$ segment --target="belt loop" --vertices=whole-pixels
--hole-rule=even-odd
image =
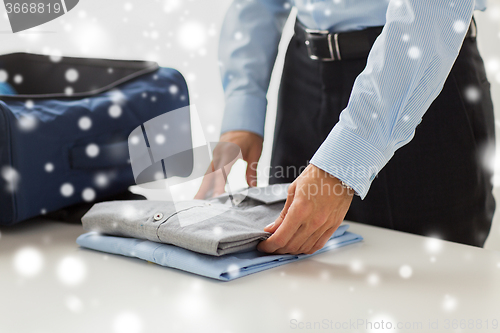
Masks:
[[[329,34],[327,36],[328,47],[330,52],[331,57],[331,61],[339,60],[340,59],[335,59],[335,56],[333,52],[333,47],[331,38],[332,36],[333,35]]]
[[[341,58],[339,45],[338,38],[338,33],[336,33],[332,36],[334,36],[334,41],[336,54],[337,56],[337,60],[342,60]],[[331,44],[331,34],[329,35],[330,41],[330,46]]]
[[[477,26],[476,21],[474,16],[472,16],[472,21],[470,27],[471,30],[470,35],[469,37],[474,38],[476,38],[477,34]]]

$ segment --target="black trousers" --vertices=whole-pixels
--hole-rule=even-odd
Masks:
[[[441,93],[426,112],[411,142],[399,149],[374,180],[365,200],[355,196],[345,219],[367,224],[421,235],[434,236],[451,241],[482,247],[490,230],[495,204],[492,192],[492,170],[484,162],[485,151],[494,149],[495,136],[493,107],[483,62],[478,50],[475,38],[466,38],[462,48]],[[366,58],[328,62],[316,61],[309,58],[304,44],[294,35],[288,47],[280,89],[276,126],[271,164],[270,184],[292,182],[305,167],[338,120],[341,112],[347,105],[354,82],[366,65]]]

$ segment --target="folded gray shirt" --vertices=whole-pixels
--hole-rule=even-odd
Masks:
[[[259,242],[268,238],[271,234],[262,230],[265,226],[274,221],[279,215],[284,205],[288,184],[249,189],[243,192],[235,193],[232,204],[227,195],[209,200],[192,200],[180,202],[158,201],[114,201],[95,204],[85,215],[82,219],[84,229],[110,235],[130,237],[174,245],[197,252],[217,256],[232,253],[254,250]],[[233,203],[244,197],[240,203]]]

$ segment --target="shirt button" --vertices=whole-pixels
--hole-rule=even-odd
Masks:
[[[163,214],[161,213],[156,213],[154,216],[154,220],[157,221],[161,220],[163,218]]]

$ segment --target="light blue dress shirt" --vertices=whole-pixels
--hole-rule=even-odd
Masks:
[[[298,19],[308,27],[339,32],[363,29],[367,27],[384,25],[384,29],[374,44],[369,55],[366,67],[356,80],[347,107],[341,114],[339,121],[313,157],[311,163],[333,175],[353,187],[363,200],[366,195],[372,181],[393,155],[396,150],[410,141],[425,112],[439,94],[456,59],[467,31],[474,10],[485,10],[487,0],[259,0],[235,0],[229,9],[222,28],[219,51],[222,78],[226,101],[221,133],[233,130],[247,130],[263,136],[267,102],[266,95],[284,24],[293,5],[298,9]]]
[[[334,233],[323,248],[312,254],[301,254],[297,255],[285,254],[269,254],[253,250],[244,252],[228,254],[221,256],[214,256],[195,252],[169,244],[164,244],[151,241],[133,238],[113,236],[91,232],[79,236],[76,241],[80,246],[99,251],[142,259],[161,265],[224,281],[228,281],[251,274],[307,258],[334,249],[362,241],[362,236],[347,231],[348,225],[342,224]]]

